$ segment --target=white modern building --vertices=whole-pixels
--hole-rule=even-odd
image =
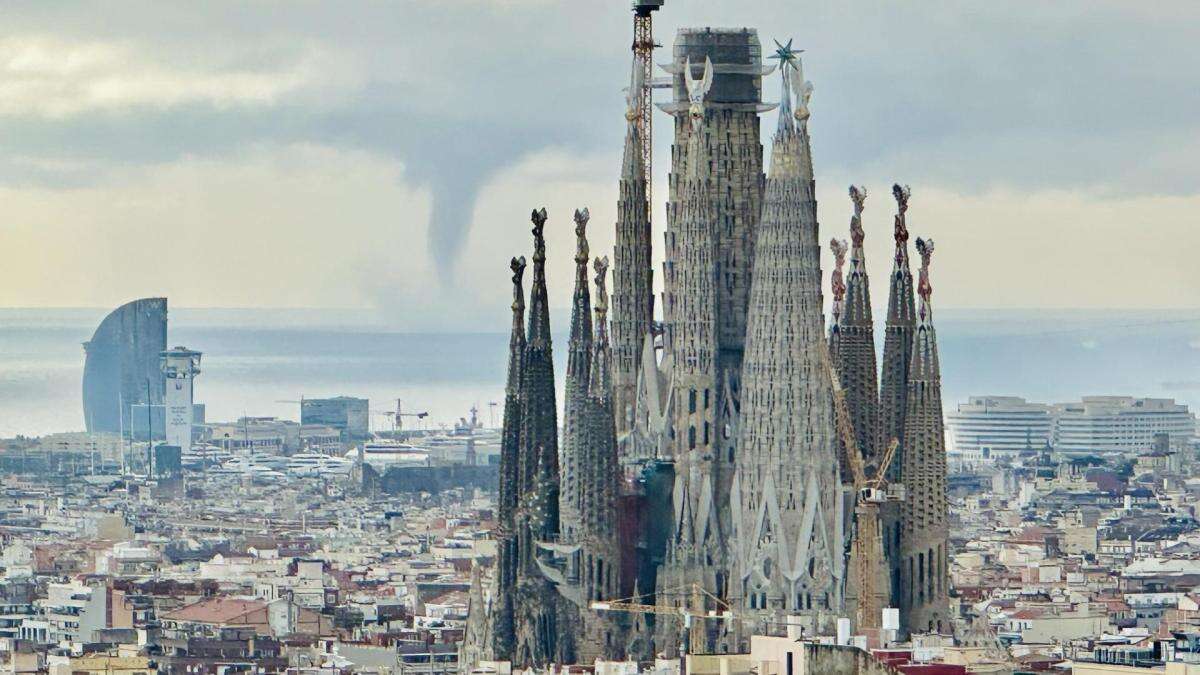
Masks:
[[[1155,435],[1162,433],[1169,435],[1171,448],[1191,444],[1196,435],[1196,419],[1186,405],[1176,403],[1174,399],[1139,398],[1115,396],[1092,396],[1083,398],[1081,402],[1054,405],[1055,433],[1053,444],[1057,451],[1068,453],[1119,452],[1130,454],[1139,454],[1153,449]]]
[[[1069,454],[1118,453],[1137,455],[1153,450],[1157,434],[1166,434],[1172,447],[1183,447],[1192,443],[1196,436],[1196,417],[1186,406],[1171,399],[1140,398],[1113,396],[1088,396],[1079,402],[1052,404],[1031,403],[1020,397],[1003,396],[975,396],[946,414],[949,452],[965,462],[982,462],[1013,456],[1027,449],[1037,450],[1050,446],[1056,451]]]
[[[949,445],[948,452],[968,462],[977,462],[1013,456],[1027,449],[1040,450],[1052,441],[1054,422],[1050,405],[1031,403],[1022,398],[1010,396],[974,396],[946,415]]]

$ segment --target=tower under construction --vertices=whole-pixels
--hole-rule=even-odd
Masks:
[[[598,658],[649,658],[678,651],[725,652],[743,649],[750,634],[782,634],[788,625],[809,634],[830,634],[840,616],[874,629],[883,605],[900,606],[904,632],[949,629],[945,464],[937,354],[928,277],[931,242],[921,241],[921,305],[918,313],[908,258],[907,189],[895,186],[894,253],[881,373],[877,368],[864,238],[866,189],[851,186],[850,244],[834,239],[833,315],[826,334],[809,113],[810,85],[804,78],[797,49],[777,43],[782,93],[768,179],[764,174],[759,115],[775,106],[763,102],[764,63],[758,35],[753,29],[686,29],[678,32],[668,65],[673,99],[658,106],[672,117],[674,129],[664,241],[662,324],[656,324],[651,259],[649,16],[662,2],[636,2],[634,54],[627,97],[614,256],[611,327],[608,322],[607,259],[589,259],[587,209],[575,212],[576,253],[560,461],[545,275],[545,210],[534,212],[534,271],[527,318],[521,283],[523,259],[513,260],[514,299],[499,506],[497,596],[471,605],[489,607],[491,626],[475,626],[470,635],[486,636],[494,656],[523,668]],[[679,620],[713,612],[736,620]]]
[[[674,100],[660,106],[674,117],[675,131],[666,224],[663,303],[666,349],[671,372],[666,450],[675,468],[672,526],[664,564],[658,575],[658,603],[679,603],[681,590],[695,584],[720,598],[728,593],[731,540],[730,493],[736,458],[736,432],[756,227],[760,216],[764,183],[759,113],[763,112],[761,45],[754,29],[682,29],[676,37],[672,63],[667,67],[673,78]],[[719,626],[713,625],[699,648],[720,648]],[[676,630],[669,622],[663,622],[662,639]]]

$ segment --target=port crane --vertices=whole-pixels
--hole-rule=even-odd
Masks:
[[[425,411],[413,413],[407,413],[403,411],[401,399],[396,399],[396,407],[395,412],[382,412],[377,414],[389,416],[393,425],[392,430],[394,434],[400,434],[403,430],[403,421],[405,417],[414,418],[418,420],[428,417],[429,413]]]

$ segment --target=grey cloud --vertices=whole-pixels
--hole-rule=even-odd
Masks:
[[[279,65],[295,54],[277,45],[310,41],[343,54],[363,69],[361,85],[330,97],[226,109],[196,106],[91,115],[63,120],[0,118],[0,153],[123,164],[164,162],[178,156],[232,153],[247,143],[309,141],[366,148],[392,156],[406,165],[406,176],[429,185],[435,200],[431,244],[437,259],[452,263],[478,191],[496,172],[532,152],[554,144],[585,152],[619,143],[630,26],[624,3],[576,2],[475,2],[321,3],[289,6],[207,3],[203,14],[185,4],[125,3],[90,8],[37,2],[8,7],[7,30],[145,43],[171,59],[205,61],[224,45],[240,45],[245,63]],[[666,60],[675,28],[682,25],[757,25],[764,39],[793,37],[806,48],[806,75],[816,83],[813,125],[818,166],[831,173],[903,176],[906,181],[969,191],[1001,186],[1176,194],[1193,193],[1198,175],[1179,139],[1198,137],[1200,97],[1200,24],[1191,2],[1156,2],[1153,11],[1123,3],[1069,2],[1042,4],[856,2],[816,6],[791,2],[722,3],[674,0],[656,18],[660,61]],[[79,181],[78,172],[26,174],[0,163],[0,180]]]

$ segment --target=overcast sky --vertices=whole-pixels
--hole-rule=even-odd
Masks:
[[[551,301],[560,308],[570,300],[573,208],[591,207],[593,251],[611,248],[631,34],[628,0],[400,0],[391,2],[75,3],[5,2],[0,41],[0,306],[111,306],[139,296],[166,294],[174,307],[371,307],[403,327],[462,326],[502,319],[508,305],[507,258],[528,250],[528,213],[535,205],[549,207]],[[940,307],[1196,307],[1200,278],[1200,2],[842,2],[671,0],[655,18],[657,39],[669,48],[679,26],[756,26],[765,42],[795,38],[813,84],[812,129],[823,239],[845,236],[850,206],[844,190],[851,181],[867,185],[868,260],[881,307],[889,262],[892,180],[911,184],[910,231],[937,240],[933,282]],[[656,248],[661,241],[670,119],[657,113]],[[777,100],[777,77],[764,85],[770,100]]]

